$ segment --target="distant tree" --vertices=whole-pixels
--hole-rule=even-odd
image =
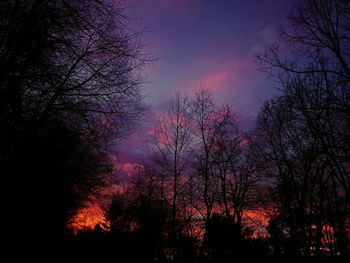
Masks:
[[[131,200],[131,205],[130,209],[133,210],[134,219],[137,225],[137,231],[139,231],[144,244],[144,250],[150,259],[155,260],[156,258],[160,261],[165,260],[165,250],[171,243],[172,227],[172,209],[170,204],[166,198],[166,183],[163,174],[158,171],[157,167],[153,167],[148,163],[144,163],[141,169],[136,173],[132,179],[132,186],[127,190]]]
[[[187,208],[179,205],[183,202],[183,192],[190,179],[188,176],[189,162],[189,158],[191,150],[191,134],[189,112],[189,102],[187,98],[178,93],[170,103],[166,113],[160,116],[155,128],[153,147],[154,153],[152,158],[154,163],[164,174],[168,184],[167,191],[165,191],[165,199],[172,206],[171,233],[171,241],[172,255],[176,260],[177,254],[177,241],[180,231],[179,219],[182,212],[180,212]]]
[[[251,158],[249,150],[250,150],[249,140],[240,132],[229,108],[226,108],[220,112],[220,116],[226,115],[227,121],[220,129],[214,140],[214,149],[211,158],[215,173],[218,177],[220,182],[218,201],[219,206],[223,206],[223,211],[227,218],[232,218],[233,222],[241,226],[244,211],[249,208],[252,198],[251,192],[252,192],[254,184],[257,180],[255,176],[256,172],[255,164],[255,160]]]
[[[241,225],[235,223],[232,219],[225,216],[221,216],[220,214],[213,214],[210,220],[207,224],[207,229],[205,233],[203,241],[203,245],[207,253],[208,260],[210,260],[214,262],[221,261],[225,262],[239,257],[243,251],[243,246],[244,238],[242,232]]]
[[[288,249],[290,248],[290,244],[288,244],[288,238],[285,233],[286,230],[285,221],[278,215],[273,218],[270,219],[269,222],[267,229],[269,234],[269,243],[273,249],[272,254],[276,255],[278,256],[283,254],[284,253],[289,254]]]
[[[191,107],[193,126],[192,130],[194,139],[194,158],[193,162],[194,172],[192,183],[196,185],[196,189],[197,203],[192,204],[203,218],[204,226],[203,254],[207,253],[213,249],[211,241],[205,240],[212,234],[207,233],[215,222],[210,221],[214,213],[222,213],[226,219],[229,224],[235,225],[236,230],[234,234],[240,236],[235,238],[239,239],[243,237],[243,225],[242,223],[243,213],[248,206],[249,193],[252,188],[252,183],[254,162],[249,158],[246,149],[245,142],[237,126],[232,108],[228,106],[219,107],[215,105],[212,94],[208,90],[199,89],[192,100]],[[231,240],[226,240],[228,243],[224,246],[230,246]]]
[[[211,155],[214,150],[214,144],[216,136],[219,132],[221,127],[226,123],[228,115],[221,116],[214,103],[212,95],[208,90],[202,89],[196,93],[191,105],[191,110],[193,117],[193,125],[192,132],[197,142],[195,151],[193,152],[196,159],[194,164],[198,180],[198,190],[201,202],[203,203],[205,208],[204,217],[205,222],[210,219],[214,206],[214,202],[217,197],[217,184],[214,180],[218,179],[214,176],[213,166],[211,164]]]

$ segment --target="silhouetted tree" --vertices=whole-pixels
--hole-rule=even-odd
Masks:
[[[81,204],[81,200],[93,194],[99,186],[108,183],[104,175],[111,173],[111,167],[107,155],[100,145],[111,139],[119,139],[128,132],[143,109],[140,90],[141,79],[138,71],[145,61],[140,52],[141,46],[136,33],[131,31],[126,24],[128,20],[123,13],[123,6],[106,1],[91,0],[85,1],[47,1],[43,0],[27,1],[23,0],[17,1],[7,0],[0,3],[0,45],[0,164],[5,183],[4,185],[10,234],[9,243],[17,245],[36,256],[40,254],[34,247],[42,247],[43,251],[51,252],[47,248],[59,248],[53,245],[54,240],[59,240],[69,218]]]
[[[201,89],[196,93],[191,105],[191,109],[193,117],[194,127],[192,131],[197,141],[196,149],[194,152],[196,159],[195,166],[198,180],[198,190],[201,202],[204,204],[205,208],[204,217],[204,221],[208,221],[211,217],[214,206],[214,202],[218,194],[217,187],[218,184],[214,181],[217,179],[214,175],[213,167],[211,164],[211,155],[214,150],[214,144],[216,136],[219,132],[221,127],[224,125],[227,120],[228,116],[226,115],[221,116],[214,103],[212,95],[207,90]]]
[[[184,211],[182,206],[179,204],[183,202],[183,197],[182,193],[186,184],[189,182],[190,178],[186,176],[189,165],[188,157],[191,150],[190,145],[191,134],[189,112],[189,103],[187,98],[178,93],[177,93],[174,100],[170,103],[166,113],[160,116],[155,128],[153,148],[154,149],[152,158],[155,165],[159,167],[162,173],[164,173],[168,186],[166,191],[164,192],[166,196],[165,198],[172,208],[171,244],[172,252],[172,256],[176,261],[177,253],[177,241],[181,226],[179,223],[180,215],[181,211]]]
[[[234,222],[231,217],[222,216],[219,214],[213,214],[209,221],[207,223],[206,231],[203,240],[203,246],[206,252],[206,256],[211,262],[215,262],[220,261],[224,262],[237,258],[241,255],[243,247],[244,237],[242,233],[242,226]]]
[[[281,215],[294,229],[290,231],[294,244],[302,247],[307,255],[309,245],[315,245],[315,253],[319,255],[322,242],[323,230],[325,226],[331,225],[335,235],[336,249],[331,245],[330,249],[331,253],[339,252],[344,255],[346,240],[345,222],[349,216],[349,171],[348,167],[349,139],[349,50],[349,1],[330,1],[309,0],[305,1],[297,1],[294,8],[288,17],[290,24],[281,30],[281,39],[279,43],[268,46],[264,52],[258,56],[261,68],[277,74],[281,84],[281,97],[264,106],[263,112],[258,121],[268,133],[260,134],[258,140],[270,141],[271,149],[270,154],[276,158],[269,158],[270,162],[276,162],[275,171],[279,176],[288,179],[279,185],[279,191],[284,203]],[[283,52],[286,46],[294,52]]]

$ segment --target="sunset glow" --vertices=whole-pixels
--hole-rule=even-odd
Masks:
[[[108,223],[106,220],[103,210],[97,205],[90,204],[88,207],[80,209],[71,221],[70,228],[76,233],[81,230],[92,230],[96,225],[100,224],[100,225],[104,230],[108,230]]]
[[[21,255],[29,262],[109,263],[114,262],[166,263],[287,262],[339,263],[350,262],[350,0],[27,0],[0,0],[0,165],[5,201],[5,252],[0,261],[22,262]]]

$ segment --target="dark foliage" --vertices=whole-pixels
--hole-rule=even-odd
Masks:
[[[36,261],[58,261],[67,224],[71,218],[89,197],[95,194],[100,188],[109,184],[112,167],[106,151],[108,141],[122,138],[132,127],[143,108],[139,85],[141,81],[138,70],[146,60],[140,55],[140,46],[136,35],[127,28],[122,5],[113,5],[107,1],[83,1],[7,0],[1,1],[0,8],[0,171],[3,180],[2,197],[5,202],[6,226],[8,231],[6,241],[11,259],[16,262],[16,258],[24,255],[29,259]]]

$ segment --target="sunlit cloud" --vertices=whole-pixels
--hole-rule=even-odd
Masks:
[[[250,60],[236,59],[225,63],[219,64],[215,62],[209,60],[198,63],[198,67],[201,67],[200,63],[203,63],[203,67],[207,67],[206,71],[198,75],[193,79],[189,79],[184,85],[181,90],[185,92],[190,92],[201,86],[215,93],[218,93],[229,90],[236,91],[242,89],[247,81],[246,77],[249,75],[252,70],[252,64]]]

